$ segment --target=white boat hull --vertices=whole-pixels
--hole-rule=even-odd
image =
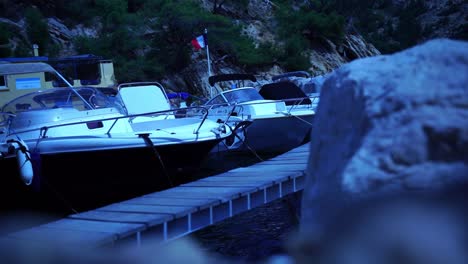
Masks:
[[[27,187],[21,180],[20,173],[14,156],[8,158],[0,159],[0,166],[5,180],[0,187],[1,208],[9,207],[14,196],[17,201],[25,201],[30,204],[32,199],[46,199],[43,204],[47,202],[57,208],[67,210],[71,207],[79,211],[86,210],[110,203],[144,194],[169,188],[191,180],[190,175],[197,170],[210,151],[221,139],[213,139],[202,141],[160,145],[151,147],[143,143],[128,148],[117,146],[98,150],[83,146],[94,141],[78,140],[74,146],[69,145],[63,149],[78,148],[80,141],[83,145],[80,151],[58,151],[61,139],[54,139],[40,143],[45,152],[35,152],[31,149],[34,177],[31,184]]]

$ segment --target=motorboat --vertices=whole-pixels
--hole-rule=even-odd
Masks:
[[[315,112],[311,110],[293,111],[288,108],[288,100],[270,99],[265,99],[252,84],[256,82],[256,76],[249,74],[223,74],[208,77],[210,85],[216,88],[219,93],[203,105],[209,109],[209,118],[221,120],[230,125],[234,132],[231,136],[221,142],[213,151],[252,151],[258,154],[265,153],[278,153],[286,151],[298,146],[302,143],[308,140],[311,127],[311,123],[307,121],[313,117]],[[225,88],[218,84],[229,83]],[[228,116],[227,120],[220,119],[227,114]]]
[[[285,102],[288,115],[289,114],[295,116],[298,118],[303,118],[304,122],[312,125],[316,110],[318,105],[319,99],[319,95],[315,93],[313,94],[307,94],[300,88],[294,83],[290,81],[281,81],[264,84],[259,90],[259,93],[263,98],[271,100],[281,100]]]
[[[232,133],[226,124],[207,119],[208,111],[205,107],[192,107],[200,114],[187,117],[176,117],[175,110],[171,108],[168,98],[162,85],[156,82],[143,82],[120,84],[116,97],[109,97],[93,87],[73,87],[65,78],[61,79],[69,86],[36,91],[25,94],[10,101],[3,106],[0,111],[4,117],[0,135],[0,170],[3,180],[10,184],[2,184],[2,196],[7,197],[18,190],[6,186],[18,186],[29,193],[45,193],[77,208],[83,208],[126,198],[146,192],[155,191],[175,185],[185,180],[177,177],[196,169],[212,148]],[[11,74],[27,74],[39,71],[53,73],[60,77],[62,76],[49,65],[44,63],[27,63],[23,64],[0,64],[0,75],[7,76]]]

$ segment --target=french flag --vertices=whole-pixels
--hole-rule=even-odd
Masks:
[[[197,51],[203,48],[205,48],[206,44],[206,39],[205,34],[204,34],[192,39],[191,43],[192,45]]]

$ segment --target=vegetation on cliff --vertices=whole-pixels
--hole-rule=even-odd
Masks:
[[[57,56],[57,44],[52,42],[47,32],[46,16],[55,16],[62,20],[71,28],[79,24],[96,27],[100,33],[95,36],[78,36],[73,39],[74,48],[79,53],[91,53],[113,59],[116,63],[116,73],[121,81],[132,81],[163,76],[168,73],[177,72],[188,66],[191,61],[191,51],[190,40],[207,28],[210,50],[215,56],[222,57],[229,62],[248,70],[271,65],[276,63],[288,70],[307,69],[308,60],[303,51],[310,47],[307,43],[318,37],[330,37],[338,40],[343,33],[343,19],[335,14],[317,11],[304,7],[297,13],[291,9],[291,1],[275,1],[280,7],[276,13],[278,24],[278,35],[281,40],[281,44],[270,42],[255,45],[253,40],[242,32],[242,24],[231,18],[219,14],[226,1],[214,1],[212,10],[203,9],[197,1],[141,0],[79,0],[75,1],[47,1],[43,4],[38,1],[20,1],[24,4],[16,3],[17,9],[4,9],[2,16],[14,17],[21,8],[35,4],[37,8],[27,7],[25,23],[29,44],[39,44],[41,55]],[[22,56],[32,55],[30,50],[21,48],[25,45],[17,45],[13,50],[3,49],[5,55]],[[241,1],[228,1],[230,5],[246,5]],[[3,32],[10,33],[8,29],[0,28]]]
[[[404,1],[388,0],[311,0],[307,1],[291,0],[256,1],[178,0],[78,0],[74,1],[56,0],[28,0],[16,1],[6,0],[0,2],[0,56],[32,56],[31,44],[38,44],[40,54],[55,57],[63,54],[64,46],[50,33],[50,18],[57,18],[65,24],[70,31],[75,30],[68,41],[72,43],[72,50],[77,53],[90,53],[114,60],[119,81],[133,81],[159,78],[168,74],[180,72],[192,63],[193,51],[189,41],[207,28],[210,51],[214,58],[253,72],[276,65],[287,71],[310,69],[311,59],[308,52],[318,47],[340,46],[346,33],[354,32],[362,35],[383,53],[390,53],[412,46],[429,34],[430,29],[415,22],[415,18],[427,11],[429,1],[415,0]],[[245,33],[245,28],[256,20],[268,25],[274,37],[268,40],[258,41]],[[267,6],[270,14],[254,18],[250,15],[247,6],[254,4]],[[460,9],[458,5],[452,5],[443,13],[454,12],[451,7]]]

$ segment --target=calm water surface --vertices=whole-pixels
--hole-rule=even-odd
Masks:
[[[285,242],[287,238],[297,227],[300,198],[300,194],[294,194],[238,215],[219,223],[198,231],[189,236],[207,253],[218,255],[222,257],[251,261],[257,261],[273,255],[285,252]],[[30,201],[10,210],[2,211],[0,217],[0,230],[2,234],[35,226],[60,219],[73,212],[69,210],[61,210],[51,209],[40,201]],[[248,166],[260,161],[258,156],[250,153],[222,155],[212,155],[202,164],[199,172],[193,175],[189,181],[217,174],[237,167]],[[260,157],[265,160],[278,154],[264,154]]]

